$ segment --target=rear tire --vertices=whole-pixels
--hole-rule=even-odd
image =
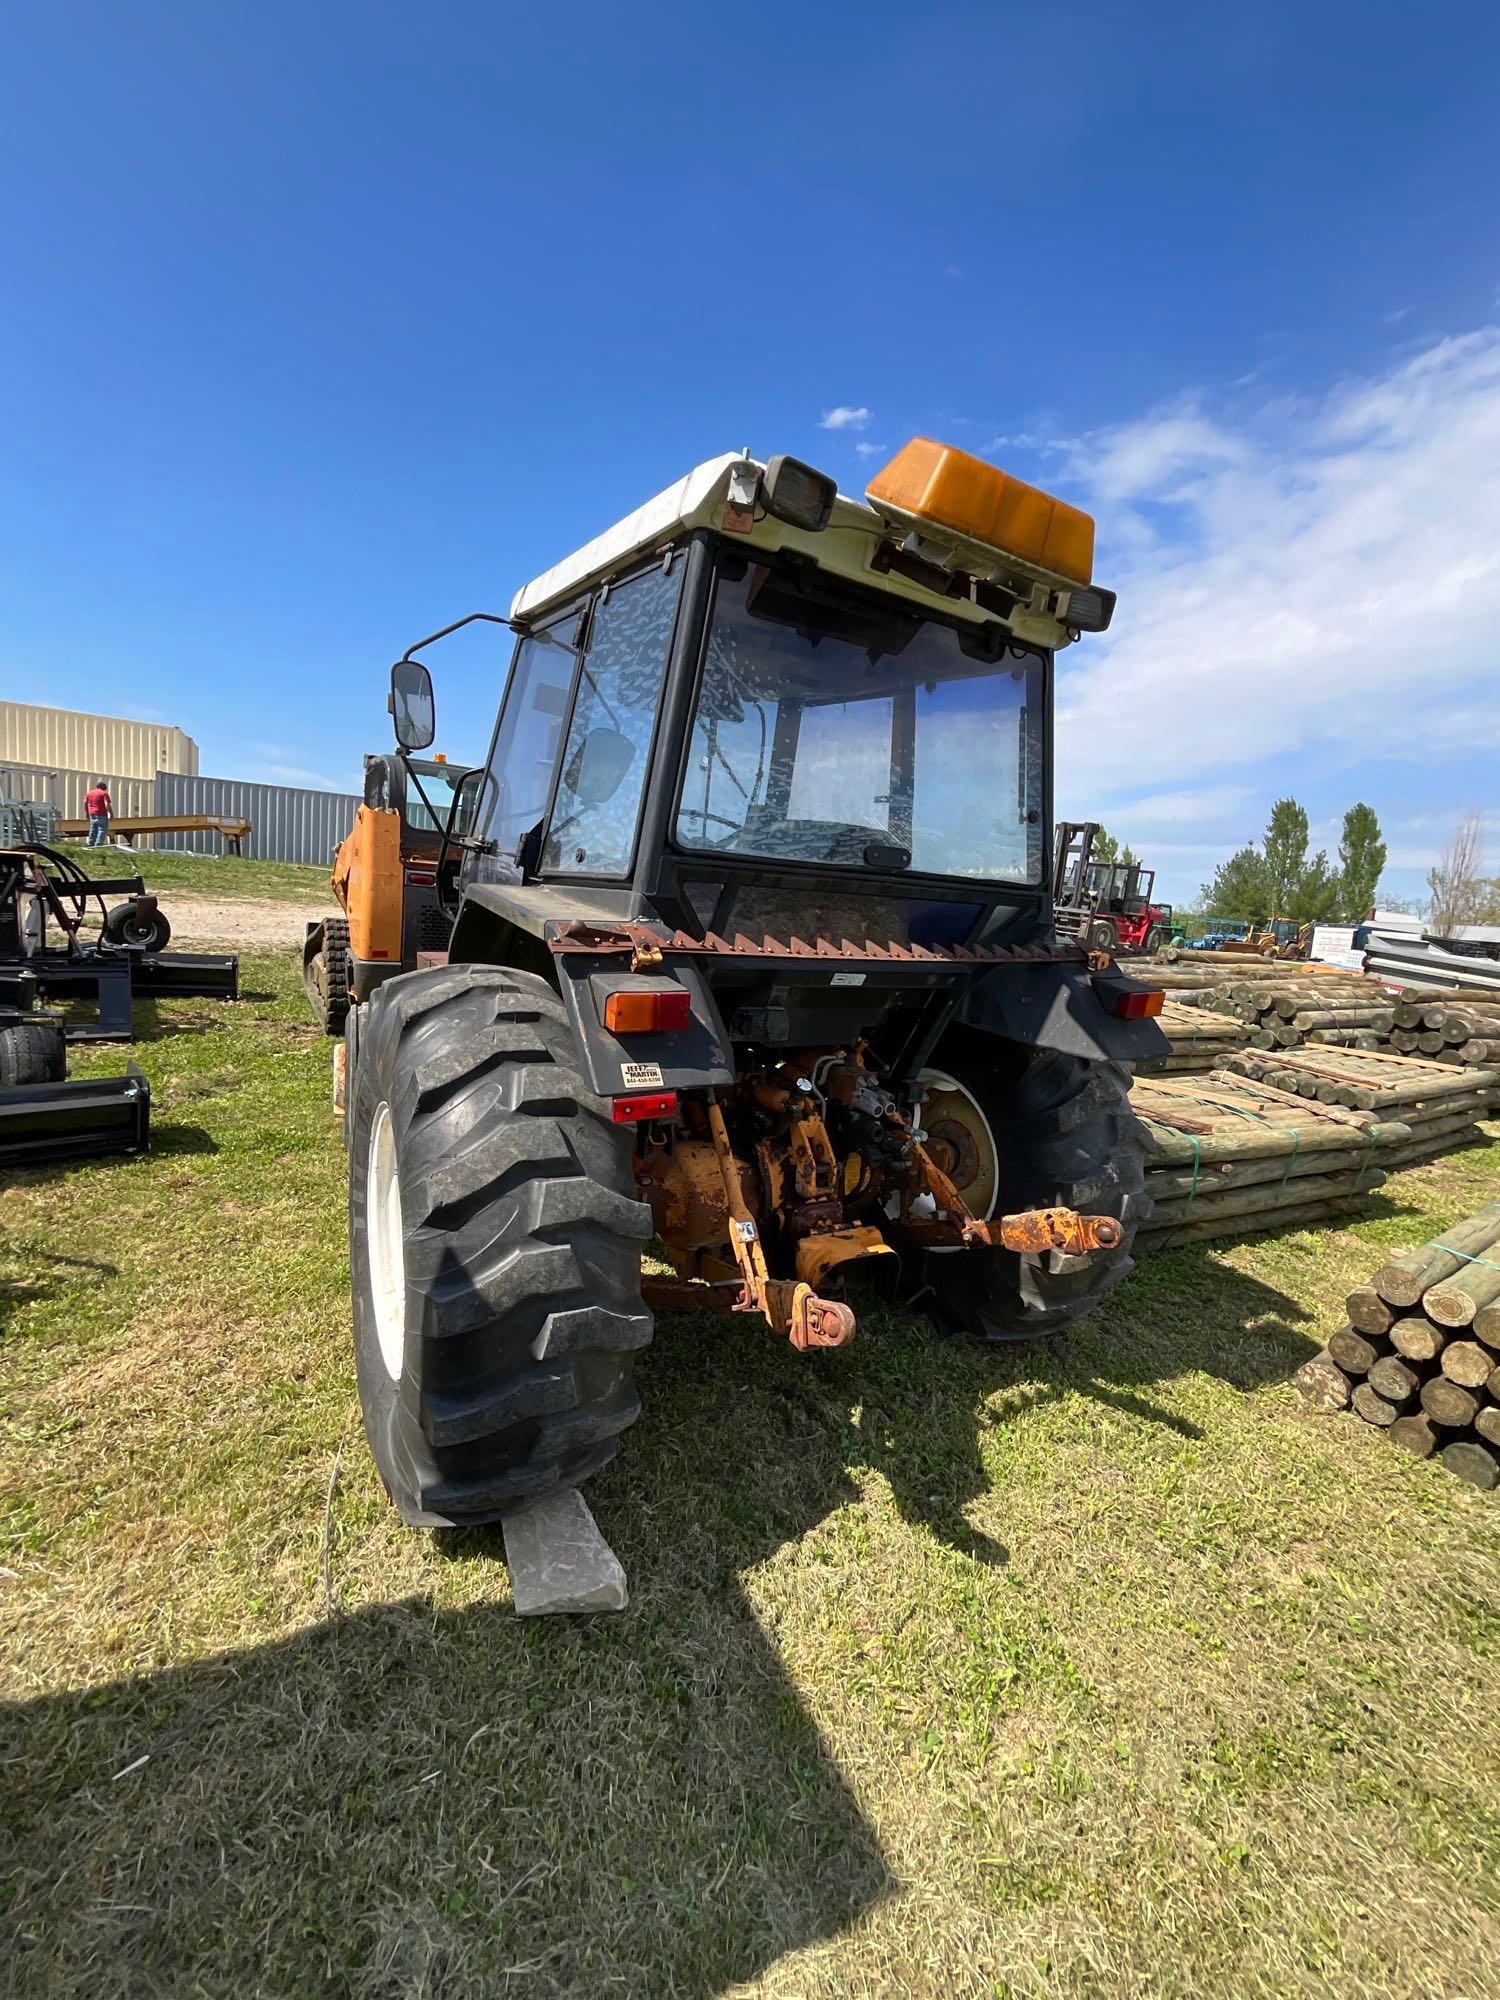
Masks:
[[[399,976],[380,985],[359,1011],[358,1047],[349,1076],[350,1232],[356,1364],[366,1431],[381,1476],[407,1523],[432,1526],[485,1523],[586,1478],[609,1461],[640,1406],[633,1379],[634,1355],[651,1338],[652,1320],[640,1297],[640,1252],[653,1230],[648,1206],[635,1198],[631,1137],[586,1090],[577,1071],[573,1034],[557,993],[535,975],[487,967],[442,967]]]
[[[1107,920],[1096,920],[1089,925],[1088,940],[1091,949],[1115,953],[1119,951],[1119,939],[1115,926]]]
[[[306,962],[304,968],[304,988],[315,1015],[326,1034],[336,1037],[344,1032],[350,1004],[348,980],[349,950],[349,927],[346,917],[332,917],[324,920],[319,948]]]
[[[114,946],[125,946],[149,952],[157,952],[166,948],[171,936],[171,927],[167,916],[159,908],[139,916],[134,906],[128,903],[117,905],[106,913],[102,926],[102,938]]]
[[[1143,951],[1147,954],[1154,955],[1161,950],[1165,942],[1165,934],[1162,928],[1158,926],[1154,926],[1147,930],[1143,943]]]
[[[0,1088],[14,1088],[62,1080],[66,1073],[66,1052],[62,1031],[54,1021],[38,1020],[19,1022],[0,1028]]]
[[[999,1247],[928,1254],[925,1274],[936,1295],[934,1316],[993,1341],[1021,1341],[1052,1334],[1085,1317],[1130,1273],[1133,1237],[1153,1206],[1144,1191],[1144,1138],[1128,1103],[1128,1072],[1120,1065],[1004,1043],[971,1030],[955,1030],[941,1043],[933,1064],[956,1079],[978,1106],[992,1133],[999,1168],[992,1215],[1061,1204],[1084,1214],[1113,1216],[1125,1226],[1120,1247],[1081,1258],[1053,1252],[1025,1256]]]

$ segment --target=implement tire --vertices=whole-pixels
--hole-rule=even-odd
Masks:
[[[335,1038],[344,1032],[350,1004],[348,981],[349,925],[345,917],[330,917],[323,921],[318,949],[304,961],[304,989],[315,1016],[326,1034]]]
[[[359,1037],[349,1078],[350,1236],[356,1366],[366,1430],[377,1468],[406,1522],[422,1527],[491,1522],[560,1488],[577,1485],[608,1462],[639,1409],[633,1357],[651,1338],[652,1320],[641,1299],[640,1255],[653,1230],[648,1206],[635,1198],[631,1138],[587,1092],[578,1073],[573,1035],[556,991],[535,975],[488,967],[441,967],[402,975],[381,984],[359,1011]]]
[[[159,908],[140,914],[133,903],[122,903],[108,910],[101,926],[102,939],[112,945],[130,947],[149,952],[164,951],[171,938],[171,922]]]
[[[1024,1255],[997,1247],[928,1253],[925,1274],[935,1293],[934,1317],[994,1341],[1021,1341],[1053,1334],[1086,1317],[1132,1270],[1131,1245],[1153,1206],[1144,1190],[1144,1138],[1128,1103],[1128,1073],[1119,1065],[1006,1043],[970,1030],[956,1029],[940,1043],[930,1074],[943,1073],[959,1088],[945,1103],[961,1112],[964,1097],[982,1114],[981,1146],[996,1162],[985,1199],[970,1204],[984,1217],[1061,1204],[1084,1214],[1113,1216],[1124,1225],[1120,1247],[1081,1258],[1056,1252]]]
[[[14,1088],[62,1080],[66,1073],[66,1056],[64,1038],[60,1027],[51,1020],[18,1021],[0,1028],[0,1088]]]

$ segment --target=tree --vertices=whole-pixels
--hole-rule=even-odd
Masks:
[[[1459,928],[1479,921],[1478,913],[1488,900],[1488,885],[1481,875],[1483,840],[1482,816],[1476,808],[1460,817],[1453,834],[1437,865],[1427,874],[1431,898],[1429,930],[1439,937],[1451,935]]]
[[[1273,805],[1263,842],[1264,885],[1269,907],[1262,914],[1269,916],[1289,916],[1306,873],[1309,823],[1307,812],[1293,798],[1283,798]]]
[[[1120,852],[1119,859],[1122,864],[1128,867],[1137,867],[1141,865],[1140,858],[1136,855],[1127,842]]]
[[[1380,878],[1387,858],[1387,851],[1375,812],[1363,802],[1352,805],[1345,814],[1339,850],[1339,863],[1342,886],[1339,905],[1343,919],[1350,924],[1359,924],[1374,908]]]
[[[1256,921],[1269,912],[1265,862],[1253,842],[1244,847],[1219,866],[1211,883],[1204,885],[1201,900],[1204,910],[1212,914]]]
[[[1115,862],[1119,857],[1118,843],[1101,824],[1095,835],[1091,852],[1091,861],[1107,864]]]
[[[1311,862],[1304,864],[1299,879],[1291,886],[1281,907],[1275,913],[1299,922],[1324,922],[1334,917],[1342,905],[1343,887],[1339,872],[1330,866],[1325,850],[1319,850]]]

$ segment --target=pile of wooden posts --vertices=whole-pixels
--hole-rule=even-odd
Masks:
[[[1412,990],[1397,996],[1389,1040],[1394,1050],[1461,1066],[1500,1065],[1500,995],[1480,989],[1437,995]]]
[[[1139,1066],[1142,1073],[1159,1074],[1187,1073],[1200,1074],[1213,1070],[1229,1055],[1248,1044],[1249,1029],[1241,1019],[1168,999],[1156,1020],[1172,1044],[1169,1055]]]
[[[1488,1490],[1500,1482],[1500,1204],[1498,1200],[1434,1240],[1387,1263],[1345,1301],[1349,1321],[1297,1375],[1298,1388],[1320,1407],[1348,1408],[1421,1458],[1437,1454],[1451,1471]]]
[[[1214,965],[1189,966],[1181,962],[1130,967],[1132,974],[1166,992],[1175,1006],[1206,1009],[1237,1019],[1245,1026],[1247,1044],[1267,1049],[1313,1044],[1381,1047],[1392,1032],[1396,997],[1382,983],[1357,972],[1315,965],[1204,954]]]
[[[1221,1072],[1209,1077],[1136,1076],[1130,1098],[1147,1146],[1146,1189],[1156,1207],[1134,1244],[1138,1253],[1284,1226],[1303,1226],[1359,1213],[1391,1167],[1407,1159],[1415,1137],[1409,1125],[1385,1114],[1322,1103]]]
[[[1269,1053],[1247,1048],[1224,1059],[1223,1071],[1309,1100],[1371,1113],[1409,1128],[1409,1140],[1390,1158],[1391,1165],[1408,1165],[1464,1145],[1477,1137],[1477,1122],[1500,1113],[1500,1070],[1462,1067],[1388,1053],[1359,1050],[1305,1047]]]

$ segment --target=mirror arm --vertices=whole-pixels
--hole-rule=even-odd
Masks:
[[[412,662],[416,653],[428,646],[475,622],[492,622],[514,632],[522,629],[516,622],[504,616],[480,611],[468,615],[413,643],[402,656],[403,662]]]

